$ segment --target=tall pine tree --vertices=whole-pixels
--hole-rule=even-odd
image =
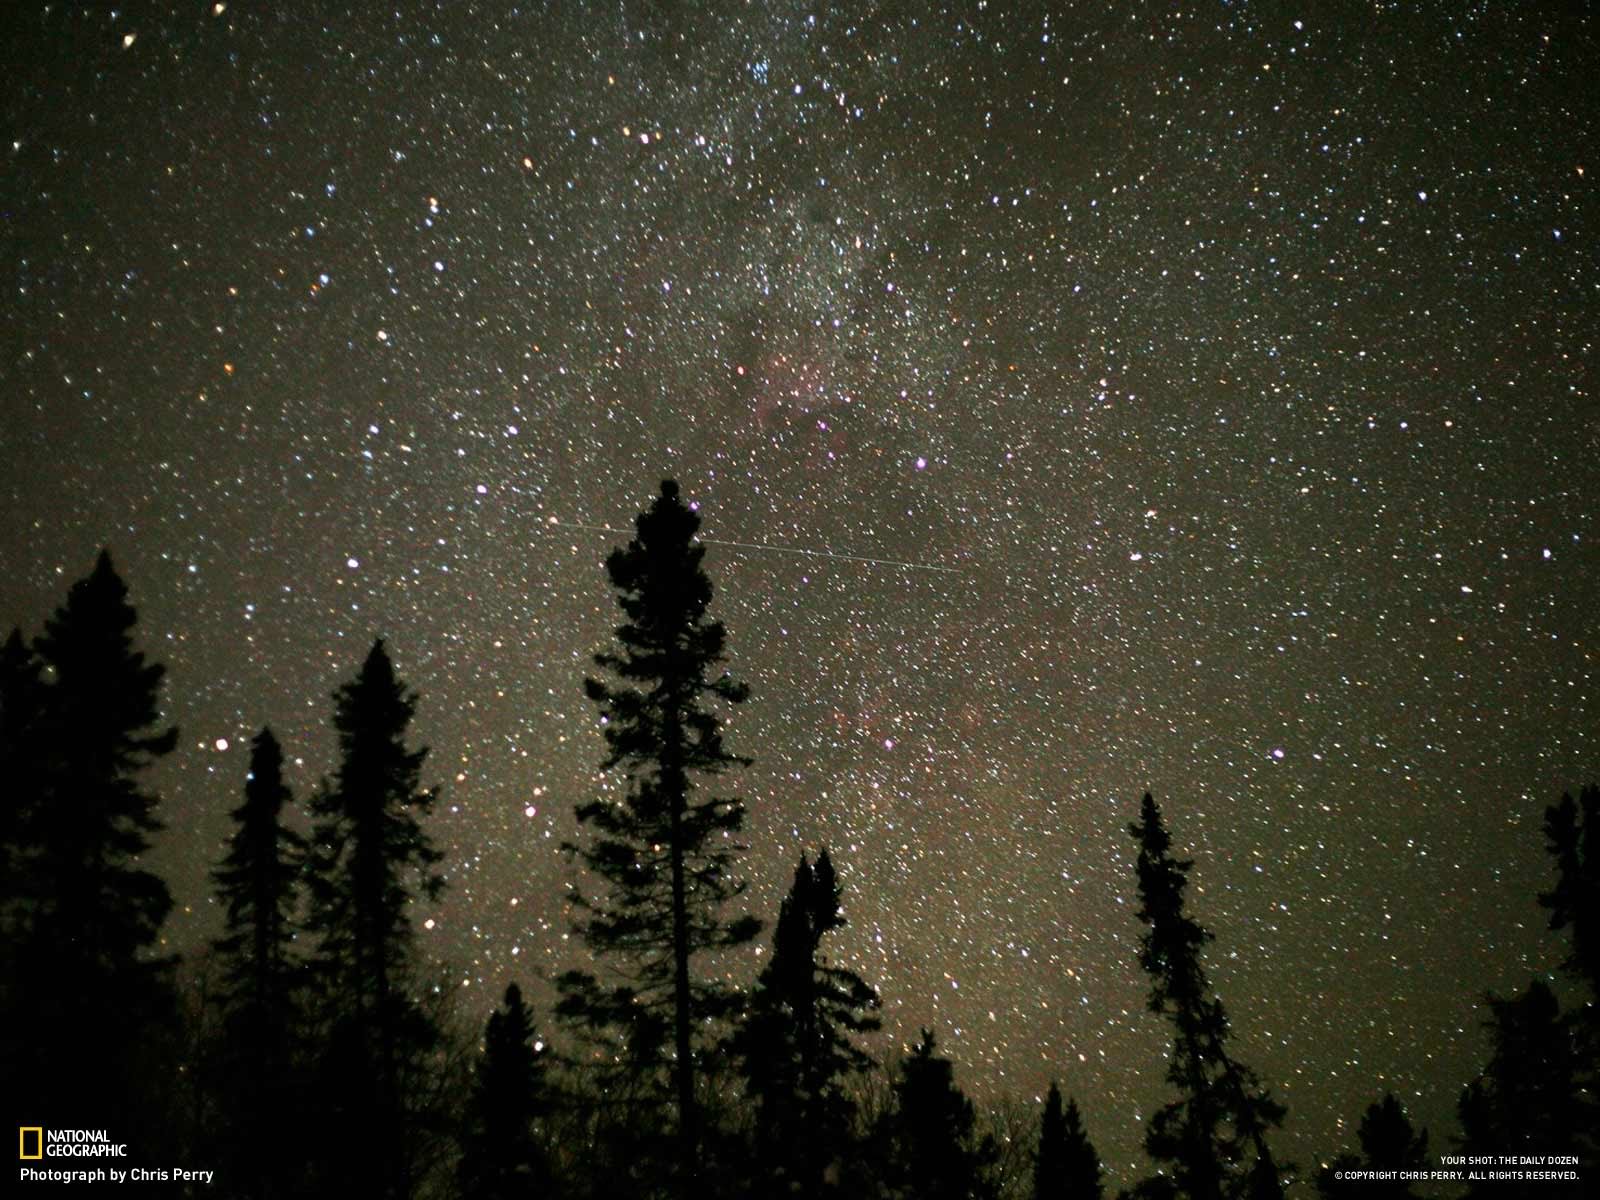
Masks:
[[[1180,1095],[1157,1112],[1147,1127],[1146,1148],[1152,1160],[1172,1166],[1171,1179],[1158,1177],[1140,1185],[1143,1193],[1156,1196],[1173,1188],[1189,1200],[1269,1200],[1282,1194],[1281,1172],[1266,1141],[1267,1132],[1281,1123],[1284,1111],[1262,1087],[1252,1071],[1234,1059],[1228,1051],[1229,1023],[1222,1002],[1212,994],[1201,954],[1212,935],[1184,912],[1184,893],[1191,862],[1173,859],[1159,808],[1148,793],[1144,796],[1140,820],[1129,828],[1139,847],[1137,874],[1141,903],[1139,918],[1148,928],[1141,940],[1141,966],[1152,979],[1149,1010],[1172,1019],[1174,1030],[1166,1077]]]
[[[806,1198],[822,1195],[829,1180],[836,1180],[856,1107],[843,1085],[850,1075],[869,1069],[873,1061],[853,1043],[853,1037],[879,1029],[877,993],[851,970],[830,964],[820,953],[821,938],[845,924],[840,902],[841,893],[830,858],[824,848],[814,865],[803,855],[774,929],[773,952],[760,976],[745,1021],[731,1042],[749,1094],[756,1103],[756,1159],[762,1179],[778,1193]]]
[[[743,702],[748,689],[723,672],[725,630],[707,616],[713,588],[701,565],[705,548],[695,540],[700,520],[669,479],[650,507],[636,518],[636,537],[608,557],[607,570],[625,620],[616,630],[617,650],[594,656],[611,679],[586,679],[586,693],[599,707],[608,751],[603,766],[621,772],[626,794],[580,804],[575,811],[589,838],[571,849],[603,885],[599,895],[574,889],[577,930],[594,953],[625,960],[621,981],[606,989],[593,975],[573,971],[562,977],[559,1014],[597,1029],[621,1029],[627,1044],[620,1054],[637,1069],[669,1065],[679,1120],[676,1138],[684,1189],[695,1171],[699,1137],[696,1098],[696,1030],[734,1010],[736,996],[725,983],[693,972],[696,956],[746,943],[760,930],[754,918],[727,919],[722,907],[745,889],[731,874],[745,811],[740,801],[707,793],[709,780],[747,761],[724,748],[718,706]]]
[[[37,1077],[39,1048],[31,1011],[46,1004],[45,978],[27,970],[34,937],[34,919],[43,896],[38,876],[37,815],[43,796],[42,719],[44,698],[41,665],[18,629],[13,631],[0,649],[0,781],[0,1078],[23,1080]],[[13,1113],[20,1121],[33,1119],[21,1110]]]
[[[505,994],[503,1007],[490,1015],[485,1031],[483,1053],[479,1062],[462,1143],[462,1157],[458,1175],[464,1200],[512,1200],[517,1197],[551,1198],[553,1181],[548,1160],[535,1127],[548,1108],[544,1044],[536,1039],[532,1018],[517,984],[511,983]]]
[[[1102,1168],[1098,1156],[1083,1127],[1081,1117],[1075,1102],[1069,1100],[1063,1110],[1062,1097],[1056,1083],[1052,1081],[1041,1120],[1039,1145],[1035,1161],[1032,1200],[1103,1200]]]
[[[24,788],[8,803],[17,827],[9,835],[17,889],[6,914],[16,975],[6,1025],[21,1034],[7,1045],[7,1075],[38,1107],[40,1118],[60,1124],[83,1123],[83,1080],[98,1080],[97,1119],[131,1133],[145,1114],[140,1085],[150,1066],[139,1059],[152,1043],[151,1033],[173,1012],[169,962],[152,955],[172,901],[165,882],[139,864],[161,824],[156,815],[158,797],[143,783],[146,772],[174,748],[178,731],[160,727],[159,692],[165,669],[134,648],[135,612],[108,553],[102,551],[91,574],[74,584],[28,656],[14,635],[4,654],[4,750]]]
[[[277,1030],[286,1022],[294,969],[293,952],[298,888],[303,868],[305,841],[284,822],[285,808],[293,798],[282,777],[283,753],[273,733],[265,728],[254,738],[243,803],[230,814],[236,825],[226,856],[212,875],[225,913],[224,934],[213,944],[223,964],[228,988],[227,1005],[254,1027],[253,1040],[271,1045],[279,1041]]]
[[[334,1110],[329,1116],[344,1130],[343,1153],[322,1166],[329,1190],[351,1187],[392,1198],[408,1195],[415,1175],[407,1151],[414,1104],[402,1088],[408,1068],[437,1042],[438,1030],[407,992],[414,981],[413,901],[438,899],[444,880],[435,868],[442,858],[419,823],[433,808],[437,793],[420,785],[427,749],[409,749],[406,740],[417,697],[398,679],[381,638],[375,642],[356,677],[335,692],[340,761],[335,777],[313,800],[314,828],[310,857],[311,929],[317,939],[315,964],[332,1046],[324,1095]]]
[[[264,728],[253,741],[243,803],[230,813],[236,825],[225,859],[212,874],[226,919],[223,935],[213,943],[224,982],[221,1066],[228,1076],[222,1090],[225,1128],[223,1139],[234,1175],[260,1196],[290,1189],[283,1170],[293,1160],[281,1154],[296,1111],[293,1080],[297,964],[293,945],[296,929],[298,887],[305,853],[305,841],[284,823],[285,808],[293,799],[282,777],[283,753],[271,730]]]

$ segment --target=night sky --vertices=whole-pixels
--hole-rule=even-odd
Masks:
[[[285,744],[301,798],[333,764],[330,697],[380,634],[415,689],[451,889],[422,940],[481,1015],[504,988],[573,963],[563,902],[573,804],[596,791],[603,746],[580,680],[617,619],[601,562],[667,475],[698,503],[733,669],[754,691],[728,727],[729,748],[748,755],[750,907],[770,920],[801,849],[830,846],[846,889],[841,951],[886,998],[887,1048],[933,1025],[976,1096],[1035,1098],[1058,1076],[1120,1185],[1142,1173],[1138,1118],[1162,1100],[1167,1027],[1144,1010],[1129,824],[1148,788],[1195,863],[1190,910],[1218,935],[1209,962],[1247,1060],[1290,1108],[1280,1152],[1307,1166],[1346,1143],[1365,1104],[1393,1088],[1447,1150],[1456,1091],[1485,1061],[1483,990],[1511,991],[1561,956],[1533,897],[1551,881],[1539,826],[1545,805],[1599,773],[1596,339],[1596,22],[1579,3],[757,4],[228,3],[6,6],[0,221],[6,284],[0,322],[0,621],[34,634],[105,543],[131,586],[142,645],[169,668],[165,703],[183,737],[158,776],[168,828],[154,857],[178,898],[167,941],[195,949],[217,926],[206,883],[242,788],[250,735],[269,722]]]

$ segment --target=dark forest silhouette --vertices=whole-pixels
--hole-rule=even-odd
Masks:
[[[339,759],[313,794],[297,800],[283,780],[284,748],[262,728],[237,797],[223,797],[235,829],[212,876],[225,926],[208,951],[182,964],[158,951],[172,896],[140,859],[163,828],[147,771],[177,743],[159,719],[164,668],[137,650],[135,609],[107,552],[31,639],[14,630],[0,649],[0,1068],[20,1124],[112,1130],[137,1163],[183,1161],[218,1172],[208,1194],[247,1197],[688,1197],[1104,1200],[1104,1172],[1076,1104],[1054,1082],[1020,1154],[1002,1152],[929,1030],[895,1062],[875,1063],[861,1039],[878,1028],[876,988],[828,956],[826,938],[845,924],[844,898],[827,848],[800,857],[760,976],[731,987],[716,954],[757,937],[761,922],[737,910],[743,803],[719,790],[723,776],[751,762],[722,744],[723,718],[747,690],[721,670],[726,633],[713,618],[696,513],[669,480],[636,520],[636,536],[604,564],[623,620],[584,688],[598,710],[617,791],[578,804],[580,842],[566,848],[586,874],[573,899],[573,925],[597,966],[560,977],[555,1011],[537,1015],[514,980],[483,1030],[464,1030],[415,948],[412,922],[441,891],[443,861],[425,826],[438,792],[426,784],[427,750],[409,742],[416,702],[380,639],[332,698]],[[1285,1112],[1231,1049],[1229,1019],[1208,975],[1205,947],[1214,936],[1187,908],[1188,873],[1152,795],[1129,828],[1138,856],[1139,969],[1149,978],[1149,1008],[1169,1022],[1168,1100],[1144,1125],[1150,1171],[1123,1200],[1275,1200],[1288,1192],[1404,1197],[1440,1191],[1367,1176],[1439,1168],[1395,1095],[1378,1097],[1359,1120],[1357,1145],[1333,1148],[1319,1169],[1280,1163],[1271,1142]],[[1539,978],[1513,997],[1488,996],[1489,1062],[1459,1093],[1461,1154],[1581,1154],[1587,1183],[1455,1184],[1446,1193],[1502,1197],[1576,1195],[1600,1182],[1600,788],[1549,807],[1544,828],[1555,882],[1536,899],[1568,949],[1563,968],[1583,1002],[1567,1011]]]

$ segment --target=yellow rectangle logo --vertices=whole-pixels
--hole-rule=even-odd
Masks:
[[[19,1127],[19,1158],[23,1160],[37,1160],[42,1159],[42,1127]],[[33,1151],[29,1153],[29,1135],[32,1135]]]

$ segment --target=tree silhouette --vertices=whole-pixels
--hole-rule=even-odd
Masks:
[[[1346,1153],[1340,1155],[1317,1176],[1318,1193],[1330,1199],[1380,1193],[1395,1200],[1415,1200],[1417,1193],[1409,1180],[1352,1180],[1346,1177],[1351,1171],[1425,1171],[1431,1166],[1427,1152],[1428,1138],[1427,1131],[1415,1132],[1401,1102],[1390,1092],[1382,1100],[1373,1102],[1363,1116],[1358,1131],[1360,1154]]]
[[[1570,977],[1589,990],[1587,999],[1566,1016],[1576,1051],[1575,1079],[1581,1100],[1576,1116],[1582,1139],[1577,1148],[1587,1153],[1589,1163],[1600,1159],[1600,918],[1596,915],[1600,910],[1600,788],[1592,784],[1583,789],[1577,802],[1567,793],[1558,805],[1546,809],[1544,826],[1548,850],[1555,859],[1556,886],[1537,897],[1541,906],[1551,911],[1549,926],[1552,931],[1570,930],[1569,951],[1562,965]]]
[[[1376,1169],[1389,1170],[1413,1170],[1426,1168],[1429,1164],[1427,1151],[1428,1131],[1415,1132],[1401,1102],[1390,1092],[1379,1102],[1374,1102],[1364,1115],[1358,1130],[1358,1137],[1365,1162]]]
[[[1570,794],[1563,794],[1560,804],[1546,809],[1544,826],[1548,850],[1556,860],[1557,880],[1555,887],[1539,896],[1539,903],[1550,911],[1550,928],[1557,931],[1571,927],[1571,948],[1564,965],[1573,977],[1587,985],[1594,1000],[1600,1001],[1600,835],[1600,787],[1591,784],[1583,789],[1577,803]]]
[[[14,629],[0,648],[0,778],[7,785],[0,797],[0,953],[9,967],[15,941],[25,925],[24,903],[31,894],[35,823],[42,787],[41,738],[45,696],[40,661],[26,643],[20,629]],[[8,995],[16,977],[15,970],[0,971],[0,988]]]
[[[955,1084],[951,1060],[937,1054],[935,1036],[924,1028],[920,1042],[902,1062],[894,1086],[894,1106],[886,1118],[888,1160],[886,1174],[891,1194],[917,1200],[989,1200],[994,1193],[987,1173],[999,1155],[992,1140],[976,1138],[974,1105]]]
[[[282,751],[271,731],[265,728],[254,738],[243,804],[230,813],[236,824],[226,857],[212,874],[225,915],[224,933],[213,944],[223,976],[224,1046],[221,1063],[229,1078],[222,1091],[231,1148],[239,1178],[248,1180],[257,1195],[269,1194],[287,1162],[281,1152],[290,1128],[292,1095],[294,957],[296,902],[305,849],[304,840],[283,823],[284,808],[293,799],[282,778]]]
[[[536,1040],[533,1023],[519,987],[514,982],[507,987],[503,1008],[490,1014],[485,1031],[483,1054],[479,1062],[463,1142],[459,1176],[464,1200],[504,1200],[524,1196],[550,1197],[552,1181],[548,1162],[534,1127],[547,1108],[543,1044]]]
[[[274,1042],[273,1028],[281,1023],[288,1008],[298,886],[303,867],[305,841],[283,822],[284,808],[293,798],[282,777],[283,751],[270,729],[263,728],[253,741],[244,802],[230,814],[236,825],[226,857],[212,875],[225,913],[225,933],[213,944],[224,965],[230,1007],[247,1015],[257,1041]]]
[[[813,866],[803,854],[774,930],[773,953],[758,980],[748,1013],[732,1044],[748,1093],[756,1103],[756,1149],[760,1172],[781,1193],[813,1198],[824,1193],[826,1179],[839,1177],[839,1160],[852,1123],[855,1105],[842,1085],[847,1076],[871,1067],[872,1059],[856,1047],[851,1037],[879,1029],[877,993],[856,974],[818,956],[822,937],[846,923],[841,911],[840,890],[830,858],[824,848]]]
[[[44,798],[42,745],[44,692],[40,662],[27,645],[20,630],[14,630],[0,648],[0,1078],[33,1084],[39,1076],[41,1051],[36,1038],[36,1013],[47,1004],[46,977],[34,974],[28,960],[39,952],[34,931],[35,915],[45,894],[38,872],[38,810]]]
[[[350,1133],[342,1144],[347,1154],[326,1165],[330,1185],[371,1190],[374,1164],[384,1166],[381,1194],[399,1196],[409,1191],[412,1169],[402,1147],[408,1116],[400,1085],[405,1061],[435,1044],[439,1031],[405,992],[413,964],[412,906],[415,898],[437,899],[444,881],[434,869],[441,857],[418,822],[433,806],[437,793],[419,785],[427,749],[408,750],[405,740],[417,697],[397,678],[382,639],[375,642],[356,677],[335,692],[335,718],[341,755],[336,775],[313,799],[314,826],[309,879],[312,903],[309,927],[318,939],[315,962],[332,1044],[326,1060],[326,1098]]]
[[[744,813],[741,801],[700,794],[702,782],[748,761],[726,751],[714,702],[742,703],[748,689],[717,669],[724,659],[725,628],[706,616],[713,589],[701,565],[705,549],[694,540],[700,520],[669,479],[650,507],[636,518],[636,537],[608,557],[607,570],[626,621],[615,630],[619,650],[594,656],[615,682],[586,679],[586,693],[599,707],[608,751],[603,767],[620,770],[627,790],[621,801],[605,798],[577,805],[577,819],[589,832],[588,844],[568,847],[604,884],[601,896],[574,890],[570,898],[581,915],[575,927],[594,953],[626,960],[626,982],[605,990],[592,975],[571,971],[558,981],[563,995],[557,1013],[596,1029],[624,1029],[626,1061],[637,1066],[670,1062],[678,1114],[678,1153],[686,1181],[694,1172],[698,1141],[694,1030],[732,1011],[737,997],[723,982],[694,977],[690,965],[697,954],[747,943],[760,929],[754,918],[725,919],[721,908],[745,887],[730,876]]]
[[[172,1013],[169,962],[148,957],[173,902],[164,881],[138,864],[162,824],[155,816],[159,798],[141,782],[145,772],[176,745],[176,728],[159,729],[159,691],[165,669],[133,648],[135,614],[108,552],[102,551],[91,574],[75,583],[29,655],[14,634],[3,655],[4,746],[10,774],[23,785],[9,804],[12,869],[17,890],[6,917],[16,982],[8,1000],[8,1072],[18,1092],[32,1097],[46,1120],[80,1097],[84,1079],[97,1079],[106,1120],[138,1124],[139,1064],[154,1024]]]
[[[1581,1060],[1572,1022],[1563,1018],[1555,995],[1545,982],[1534,979],[1520,995],[1511,999],[1488,996],[1491,1054],[1487,1069],[1464,1089],[1457,1104],[1462,1128],[1461,1146],[1467,1155],[1520,1155],[1571,1154],[1579,1145],[1589,1103],[1578,1080]],[[1470,1195],[1520,1196],[1557,1194],[1550,1183],[1487,1181],[1468,1188]]]
[[[1250,1069],[1235,1061],[1228,1052],[1229,1023],[1222,1003],[1212,994],[1201,957],[1212,935],[1184,912],[1184,892],[1192,862],[1174,860],[1159,808],[1148,792],[1142,800],[1141,820],[1129,827],[1139,846],[1137,873],[1141,903],[1139,918],[1148,927],[1141,939],[1141,966],[1152,979],[1149,1010],[1170,1017],[1175,1028],[1166,1077],[1180,1095],[1155,1113],[1146,1130],[1146,1148],[1151,1158],[1174,1168],[1170,1183],[1160,1177],[1140,1185],[1144,1194],[1159,1194],[1173,1187],[1191,1200],[1264,1199],[1282,1194],[1280,1171],[1266,1142],[1266,1132],[1281,1123],[1284,1108],[1271,1100]]]
[[[1061,1092],[1052,1081],[1041,1120],[1039,1144],[1034,1169],[1033,1200],[1103,1200],[1102,1169],[1099,1158],[1084,1129],[1075,1101],[1069,1101],[1063,1111]]]

